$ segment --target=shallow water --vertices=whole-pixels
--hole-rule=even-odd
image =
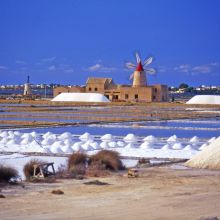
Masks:
[[[114,127],[88,126],[82,125],[80,126],[67,126],[63,127],[43,128],[37,128],[25,129],[21,130],[25,132],[30,132],[35,131],[40,133],[44,133],[49,131],[60,134],[64,132],[70,132],[74,134],[82,134],[86,132],[88,132],[93,135],[103,135],[109,133],[115,136],[124,136],[130,133],[132,133],[138,136],[143,136],[153,135],[156,137],[169,137],[174,134],[181,138],[190,138],[194,136],[198,136],[200,138],[210,138],[214,136],[219,136],[220,132],[219,131],[211,130],[212,131],[206,130],[188,130],[166,129],[156,129],[158,128],[152,129],[140,128],[136,127],[122,128],[120,126]]]

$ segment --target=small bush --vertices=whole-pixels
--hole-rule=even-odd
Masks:
[[[34,167],[33,165],[37,164],[37,165],[45,163],[46,162],[37,159],[33,159],[31,160],[27,163],[25,165],[23,169],[24,174],[26,178],[26,180],[31,180],[32,175],[33,177],[34,171]]]
[[[77,152],[75,153],[74,153],[71,155],[70,156],[68,160],[68,169],[70,169],[76,166],[80,165],[84,165],[86,166],[87,159],[87,155],[85,153]]]
[[[102,150],[100,151],[94,155],[91,156],[89,161],[89,165],[91,166],[95,166],[100,168],[101,169],[105,169],[113,171],[117,171],[122,169],[123,167],[118,153],[114,151],[106,150]]]
[[[86,171],[87,157],[87,155],[85,153],[77,152],[75,153],[74,153],[69,157],[68,162],[68,170],[71,174],[73,177],[77,177],[79,175],[84,175]]]
[[[17,178],[18,176],[18,171],[15,169],[9,166],[0,165],[0,182],[8,182],[13,178]]]

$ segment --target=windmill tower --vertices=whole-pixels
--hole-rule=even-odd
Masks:
[[[32,95],[31,94],[31,88],[30,84],[29,80],[30,82],[30,78],[31,77],[27,76],[27,81],[24,85],[24,96]]]
[[[129,69],[135,69],[135,70],[132,75],[131,73],[130,80],[133,79],[132,87],[142,87],[147,85],[147,79],[146,74],[149,74],[154,75],[156,72],[156,70],[152,68],[146,68],[148,65],[152,63],[153,59],[152,57],[147,58],[143,63],[143,65],[140,56],[137,52],[136,55],[136,60],[137,64],[136,65],[130,62],[126,63],[126,67]]]

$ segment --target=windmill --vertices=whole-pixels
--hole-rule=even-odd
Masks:
[[[136,65],[130,62],[128,62],[126,63],[126,67],[129,69],[135,69],[135,71],[130,76],[130,80],[133,79],[133,83],[132,85],[133,87],[137,87],[146,86],[147,84],[146,74],[148,74],[152,75],[156,74],[156,70],[153,68],[147,68],[147,66],[151,64],[153,60],[152,56],[146,59],[145,59],[143,63],[142,62],[139,54],[136,51],[135,57],[136,55],[136,60],[137,64]]]

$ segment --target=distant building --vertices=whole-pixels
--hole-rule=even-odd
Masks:
[[[24,96],[30,96],[31,94],[31,88],[30,84],[29,80],[30,82],[30,78],[28,75],[27,80],[27,81],[24,85],[24,94],[23,92]]]
[[[67,93],[75,92],[86,93],[100,93],[104,95],[111,101],[128,101],[151,102],[159,102],[168,101],[168,89],[166,85],[162,85],[158,84],[159,85],[143,86],[137,86],[133,87],[129,85],[121,85],[115,84],[111,78],[96,78],[92,77],[87,79],[86,86],[79,87],[81,86],[63,87],[56,87],[53,91],[54,97],[64,92]]]
[[[132,85],[119,85],[114,83],[112,78],[96,78],[92,77],[87,79],[86,86],[79,87],[81,86],[59,87],[54,88],[54,97],[62,93],[98,93],[102,94],[107,97],[111,101],[129,101],[134,102],[132,101],[147,102],[157,102],[168,101],[168,87],[165,85],[147,85],[147,80],[146,73],[155,74],[155,70],[152,68],[146,68],[153,60],[152,56],[143,62],[143,66],[139,54],[136,54],[137,65],[130,62],[126,64],[129,69],[135,69],[133,73],[130,78],[133,79]]]

